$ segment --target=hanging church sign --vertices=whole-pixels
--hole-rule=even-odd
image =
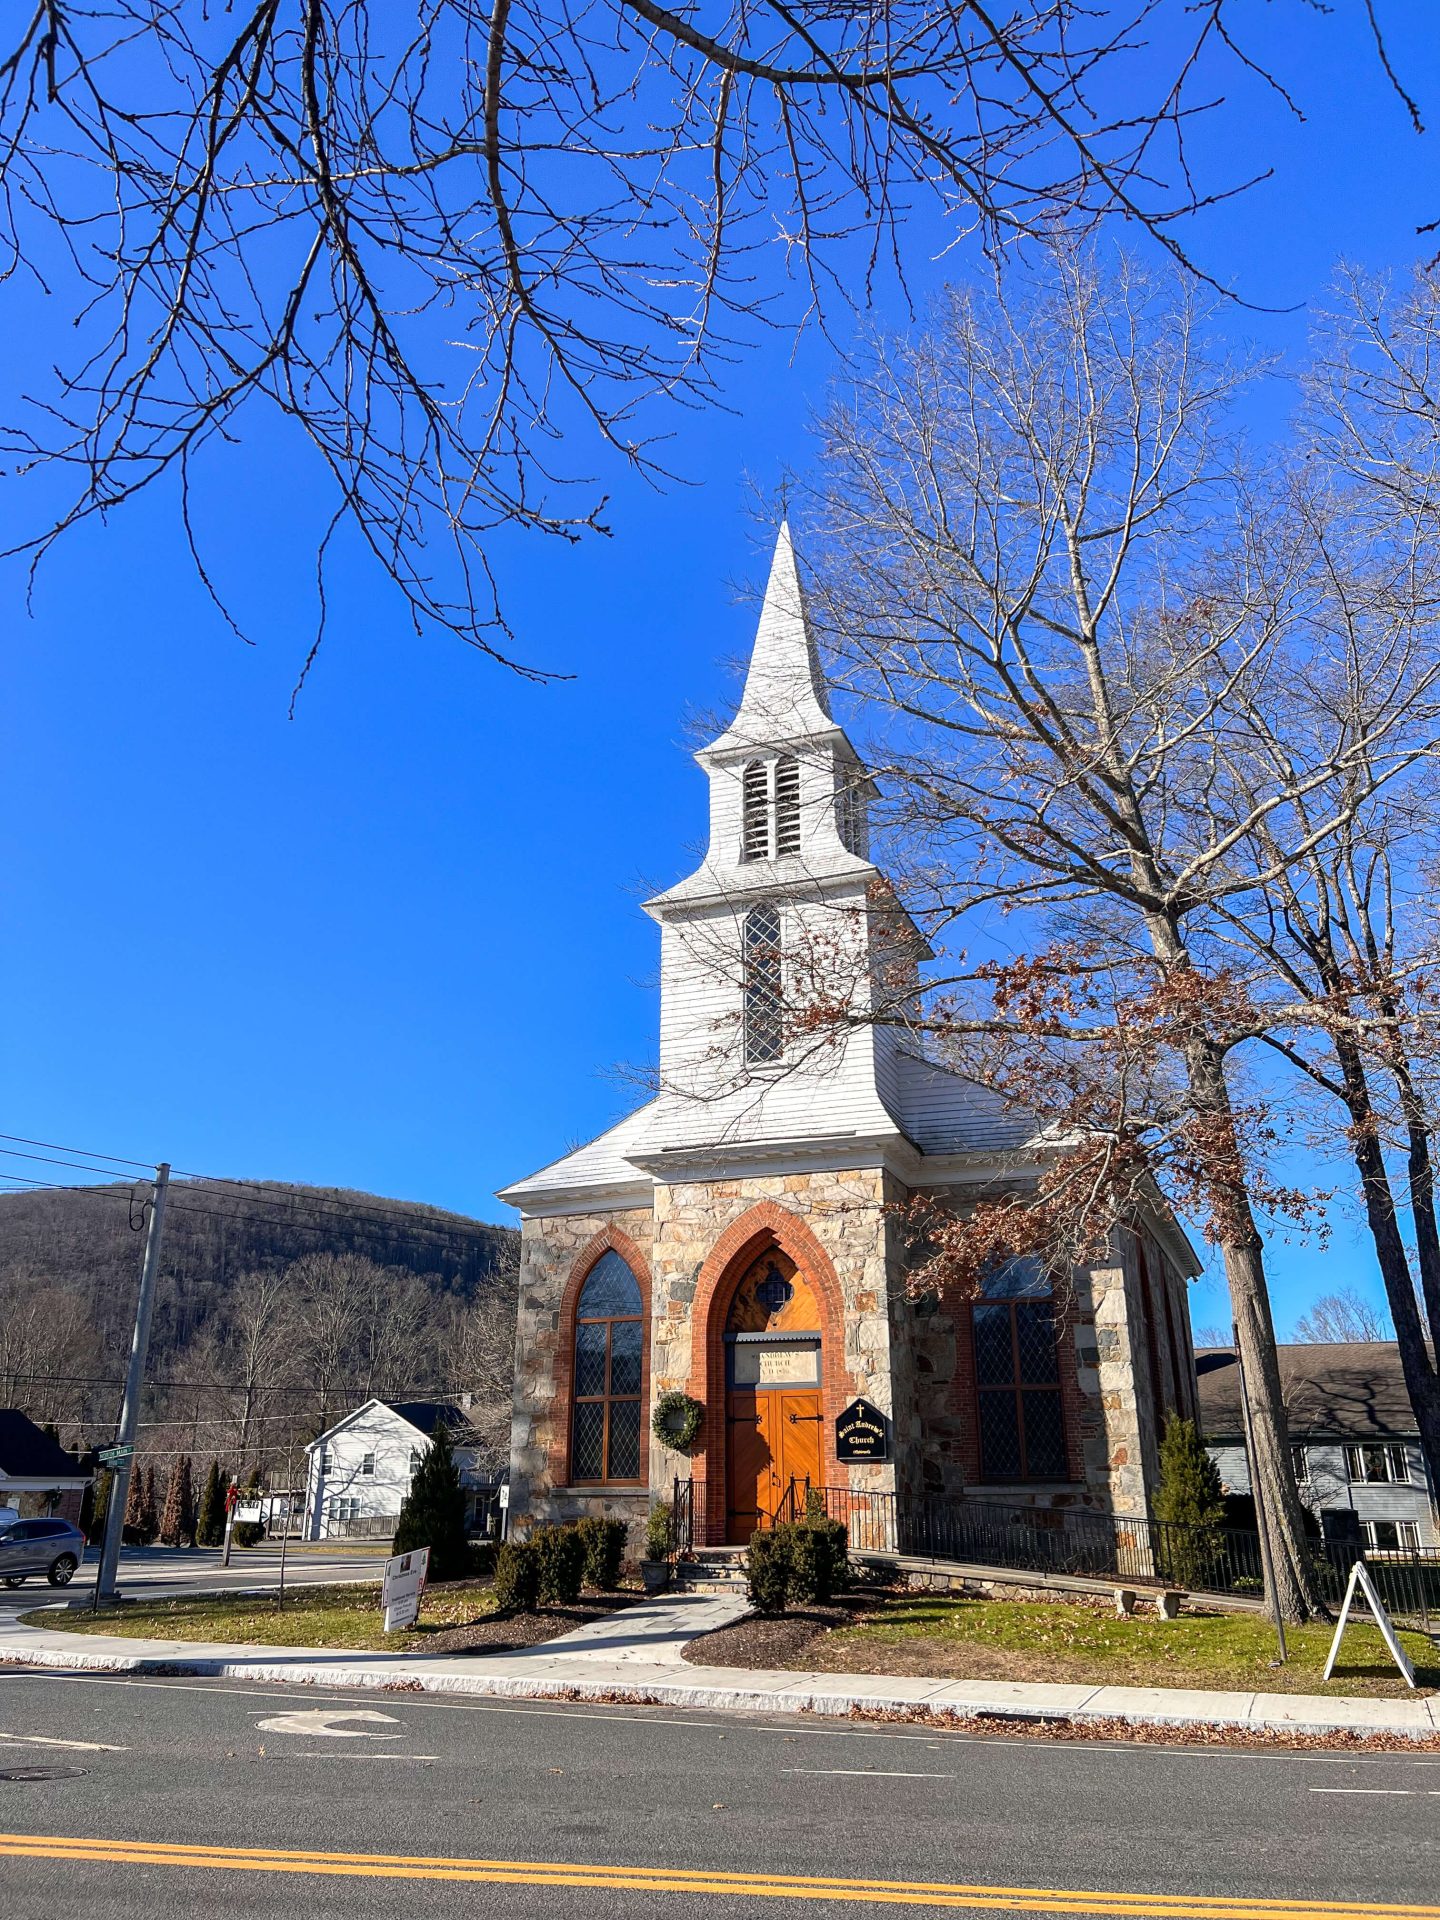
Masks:
[[[836,1459],[843,1463],[876,1462],[889,1460],[889,1424],[886,1416],[865,1399],[856,1399],[837,1416],[835,1425]]]

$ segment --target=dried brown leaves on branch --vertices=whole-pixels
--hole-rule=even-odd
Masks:
[[[1193,180],[1184,144],[1191,118],[1256,78],[1226,0],[1142,0],[1133,8],[1022,0],[997,14],[973,0],[667,7],[652,0],[426,0],[414,11],[365,0],[256,0],[208,9],[185,0],[33,0],[9,10],[0,52],[0,254],[15,318],[60,340],[53,368],[33,376],[4,438],[19,465],[60,469],[59,502],[18,545],[37,555],[69,528],[170,479],[195,551],[192,489],[219,454],[273,412],[291,429],[292,457],[329,486],[317,562],[323,634],[327,564],[337,537],[360,543],[398,587],[418,628],[438,627],[515,663],[494,585],[494,535],[507,525],[578,539],[605,511],[596,459],[659,473],[647,401],[714,399],[724,358],[757,322],[817,311],[828,296],[871,298],[878,279],[978,228],[990,247],[1119,214],[1180,257],[1179,218],[1242,180]],[[202,541],[195,558],[208,589],[224,600]]]

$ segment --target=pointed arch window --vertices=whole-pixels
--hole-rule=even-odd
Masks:
[[[574,1385],[571,1442],[571,1478],[574,1483],[638,1483],[642,1480],[641,1411],[644,1347],[644,1305],[640,1285],[626,1261],[612,1248],[603,1253],[587,1277],[577,1303],[574,1344]]]
[[[868,858],[868,826],[866,802],[857,770],[837,772],[836,785],[836,815],[839,838],[847,851],[859,858]]]
[[[770,1064],[781,1059],[783,1048],[781,921],[777,907],[766,903],[751,910],[744,918],[742,936],[744,975],[743,993],[744,1055],[747,1064]]]
[[[1018,1257],[991,1270],[981,1282],[980,1297],[972,1307],[972,1332],[978,1412],[982,1480],[990,1482],[1063,1481],[1070,1478],[1059,1364],[1059,1332],[1051,1282],[1039,1260]]]

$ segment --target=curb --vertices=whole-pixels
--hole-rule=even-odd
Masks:
[[[1213,1728],[1246,1732],[1270,1731],[1299,1736],[1349,1735],[1361,1740],[1376,1737],[1416,1742],[1436,1739],[1440,1724],[1418,1725],[1403,1721],[1363,1724],[1323,1715],[1258,1718],[1237,1714],[1125,1709],[1113,1701],[1114,1689],[1094,1689],[1113,1696],[1103,1709],[1080,1704],[1059,1708],[1010,1699],[1002,1706],[978,1702],[937,1701],[809,1688],[751,1688],[666,1680],[629,1682],[534,1678],[510,1674],[426,1674],[385,1671],[366,1666],[352,1668],[193,1657],[72,1653],[48,1648],[28,1652],[0,1648],[0,1666],[224,1679],[390,1693],[428,1693],[511,1699],[550,1699],[601,1704],[652,1705],[718,1711],[850,1717],[857,1714],[918,1721],[997,1726],[1006,1722],[1123,1724],[1171,1730]],[[1311,1697],[1292,1696],[1298,1704]]]

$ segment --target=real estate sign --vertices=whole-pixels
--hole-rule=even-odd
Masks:
[[[424,1589],[430,1549],[426,1547],[387,1559],[382,1586],[383,1626],[386,1632],[400,1629],[415,1623]]]

